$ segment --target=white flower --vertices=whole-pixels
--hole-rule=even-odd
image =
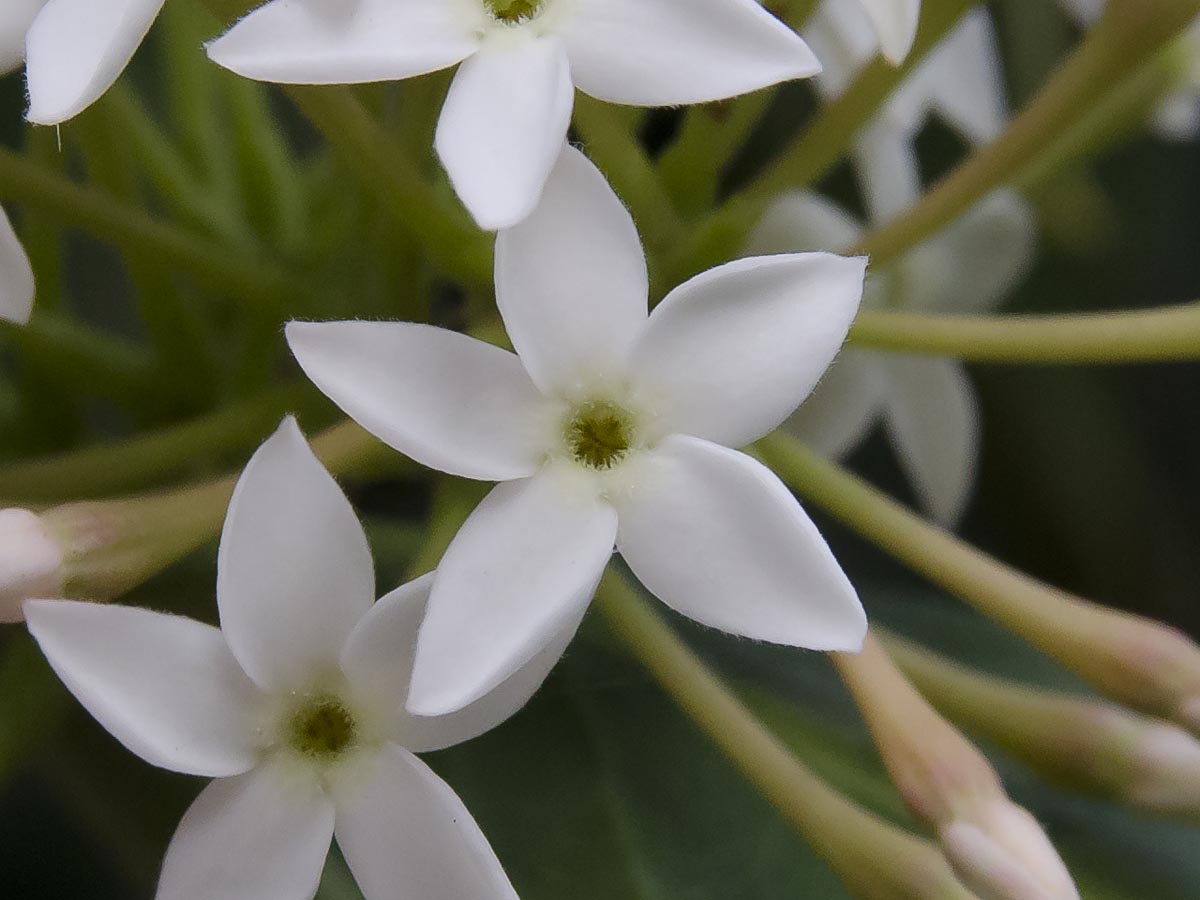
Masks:
[[[31,315],[35,293],[34,274],[28,257],[3,210],[0,208],[0,319],[20,324],[26,323]]]
[[[552,646],[479,703],[445,718],[418,719],[403,712],[416,634],[427,599],[430,576],[403,586],[373,604],[374,580],[367,540],[346,498],[311,453],[291,419],[251,459],[234,493],[220,544],[217,591],[222,628],[137,608],[37,599],[25,604],[28,626],[57,673],[88,711],[130,750],[155,766],[213,778],[185,815],[168,849],[157,893],[158,900],[240,899],[307,900],[313,896],[334,834],[367,900],[411,897],[426,900],[515,900],[515,893],[475,822],[453,791],[411,753],[457,744],[496,725],[521,706],[542,681],[574,626],[551,638]]]
[[[994,28],[986,9],[971,9],[900,85],[880,111],[880,119],[912,137],[923,127],[931,113],[937,114],[973,144],[988,143],[1002,132],[1008,116],[1002,73]],[[805,36],[824,65],[817,83],[827,100],[841,95],[864,66],[874,57],[879,45],[867,19],[854,5],[841,0],[826,0],[804,29]]]
[[[907,56],[915,39],[921,12],[921,0],[859,0],[859,4],[872,23],[882,55],[895,66],[901,64]],[[844,5],[845,0],[833,0]]]
[[[604,101],[642,106],[666,106],[718,100],[818,72],[821,66],[800,38],[752,0],[361,0],[351,3],[323,0],[271,0],[209,46],[210,58],[235,72],[256,79],[287,83],[357,83],[408,78],[462,63],[449,90],[437,130],[436,148],[456,191],[482,228],[495,229],[516,224],[533,209],[566,138],[575,87]]]
[[[964,366],[955,360],[897,355],[850,349],[841,354],[812,396],[789,421],[789,426],[816,450],[836,459],[856,447],[880,418],[923,507],[938,521],[951,526],[959,519],[973,487],[978,457],[979,427],[977,403]],[[1030,211],[1014,194],[996,193],[932,239],[915,248],[884,272],[868,279],[864,307],[967,312],[992,309],[1027,272],[1034,252],[1034,227]],[[782,196],[767,213],[749,243],[753,252],[779,252],[813,248],[838,250],[855,245],[861,235],[860,226],[838,207],[816,194],[798,193]],[[901,183],[905,182],[903,165],[893,170]]]
[[[32,22],[47,0],[4,0],[3,8],[0,8],[0,73],[6,73],[20,66],[24,59],[26,34]]]
[[[1176,86],[1165,95],[1150,115],[1150,128],[1159,136],[1169,140],[1190,141],[1200,137],[1200,18],[1198,18],[1178,40],[1173,50],[1179,71]],[[1090,25],[1100,18],[1104,10],[1106,0],[1059,0],[1070,14],[1080,25]]]
[[[641,581],[673,608],[709,626],[766,641],[828,650],[859,648],[866,621],[854,591],[819,534],[784,485],[765,466],[735,450],[776,428],[811,389],[842,343],[859,304],[865,260],[813,253],[741,260],[704,273],[676,289],[647,317],[647,269],[634,223],[600,173],[576,150],[566,147],[537,210],[522,225],[500,233],[496,248],[496,298],[517,355],[455,333],[418,324],[353,322],[288,325],[288,343],[310,378],[359,423],[392,446],[426,465],[467,478],[502,481],[467,520],[440,564],[419,643],[409,710],[426,714],[454,709],[474,699],[541,650],[563,623],[578,621],[616,544]]]
[[[80,113],[102,95],[120,75],[148,32],[165,0],[44,0],[44,4],[30,25],[25,39],[27,80],[30,102],[27,118],[37,124],[58,124]],[[20,6],[28,0],[17,0]]]
[[[27,598],[39,596],[52,596],[62,591],[64,554],[61,546],[39,516],[28,509],[0,509],[0,622],[18,622],[23,619],[22,604]]]

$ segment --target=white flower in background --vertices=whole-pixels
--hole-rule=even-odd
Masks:
[[[978,8],[969,11],[902,83],[881,110],[879,119],[913,137],[935,112],[972,144],[988,143],[1002,131],[1008,116],[1003,79],[994,28],[986,9]],[[826,100],[840,96],[862,68],[876,55],[879,44],[868,20],[856,6],[843,0],[825,0],[804,29],[805,37],[822,62],[823,70],[816,82]]]
[[[212,60],[250,78],[285,83],[357,83],[409,78],[462,63],[449,90],[437,129],[436,149],[460,198],[482,228],[497,229],[518,223],[533,209],[567,136],[576,88],[604,101],[641,106],[667,106],[719,100],[818,72],[821,66],[800,37],[751,0],[361,0],[271,0],[208,46]]]
[[[346,498],[313,455],[291,419],[253,457],[237,485],[222,535],[218,565],[219,629],[192,620],[137,608],[34,599],[24,605],[29,627],[57,674],[93,716],[130,750],[155,766],[218,779],[204,789],[185,815],[168,849],[157,893],[158,900],[240,899],[307,900],[313,897],[333,835],[367,900],[515,900],[516,894],[474,820],[451,789],[411,753],[457,744],[505,720],[535,691],[575,627],[565,622],[549,648],[478,703],[448,718],[417,719],[403,712],[417,630],[427,599],[430,576],[403,586],[373,604],[374,580],[367,540]]]
[[[24,59],[26,35],[31,24],[46,0],[4,0],[3,6],[0,10],[0,73],[6,73],[20,66]]]
[[[812,447],[830,458],[840,458],[858,445],[880,419],[924,509],[939,522],[951,526],[960,518],[973,487],[977,467],[979,428],[977,402],[964,366],[959,361],[848,349],[841,353],[810,399],[789,419],[789,426]],[[1009,193],[995,193],[934,238],[918,246],[884,272],[869,277],[864,302],[865,308],[968,313],[993,309],[1027,272],[1034,253],[1035,235],[1031,213],[1020,199]],[[816,193],[796,193],[782,196],[767,213],[750,241],[751,252],[779,252],[816,249],[841,250],[856,244],[862,229],[848,214]]]
[[[38,596],[55,596],[63,589],[63,548],[40,517],[30,510],[16,508],[0,509],[0,622],[18,622],[23,619],[22,604],[28,598]]]
[[[1176,86],[1166,94],[1150,116],[1150,126],[1155,133],[1168,140],[1189,141],[1200,137],[1200,19],[1197,19],[1179,39],[1172,50],[1178,71]],[[1086,26],[1096,21],[1103,13],[1106,0],[1059,0],[1078,23]]]
[[[140,45],[162,7],[164,0],[16,0],[16,8],[0,13],[0,32],[9,55],[3,60],[14,66],[19,62],[17,28],[23,23],[29,27],[24,38],[26,70],[30,103],[26,118],[37,124],[58,124],[80,113],[102,95],[118,78]]]
[[[869,17],[882,55],[895,66],[901,64],[910,52],[918,28],[921,10],[921,0],[858,0],[861,9]],[[845,0],[834,0],[835,3],[845,4]]]
[[[26,323],[31,315],[35,293],[34,274],[28,257],[3,210],[0,208],[0,319],[20,324]]]
[[[737,450],[777,427],[807,394],[840,348],[860,301],[865,260],[815,253],[740,260],[699,275],[670,294],[647,316],[648,273],[635,225],[598,170],[568,146],[549,180],[541,204],[524,223],[497,236],[496,298],[517,355],[450,331],[410,323],[291,323],[287,332],[292,351],[311,379],[360,424],[397,449],[426,465],[461,477],[501,481],[464,524],[440,564],[419,641],[409,710],[430,715],[467,704],[541,651],[565,623],[577,623],[616,544],[628,565],[648,588],[676,610],[706,625],[760,640],[825,650],[860,648],[866,619],[852,586],[800,505],[771,471]]]

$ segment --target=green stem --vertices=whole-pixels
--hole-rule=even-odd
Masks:
[[[1179,718],[1190,727],[1200,729],[1200,723],[1190,721],[1200,700],[1200,648],[1186,636],[1155,621],[1102,606],[1053,587],[1016,570],[921,518],[871,485],[817,455],[792,438],[778,432],[755,444],[758,454],[789,486],[904,564],[1051,655],[1097,689],[1120,702],[1157,715]]]
[[[471,287],[491,291],[493,282],[491,239],[477,230],[465,215],[457,214],[422,176],[419,169],[395,142],[382,130],[348,87],[320,86],[290,86],[285,89],[288,95],[322,133],[347,166],[359,176],[367,188],[384,196],[398,226],[422,245],[436,264]]]
[[[871,255],[873,265],[885,264],[951,222],[991,191],[1007,183],[1053,148],[1059,137],[1068,132],[1125,79],[1145,65],[1191,23],[1200,8],[1197,0],[1113,0],[1080,45],[997,141],[981,149],[941,181],[912,208],[887,225],[871,234],[854,251]]]
[[[974,896],[961,886],[938,851],[929,843],[874,816],[831,788],[793,755],[643,601],[625,579],[610,570],[603,581],[597,599],[600,612],[641,663],[690,718],[713,741],[729,760],[831,865],[855,896],[880,900],[969,900]]]
[[[30,161],[7,149],[0,148],[0,194],[7,199],[25,202],[57,215],[91,234],[124,250],[168,259],[207,286],[246,303],[261,303],[281,313],[288,310],[293,300],[310,296],[311,289],[262,263],[245,259],[224,246],[199,237],[120,202],[104,191],[75,183]]]
[[[857,346],[904,353],[953,357],[969,361],[1011,363],[1097,364],[1200,360],[1200,301],[1180,305],[1149,310],[1053,315],[966,316],[866,310],[860,313],[850,333],[850,342]]]
[[[223,408],[187,422],[123,440],[88,447],[45,458],[10,464],[0,469],[0,505],[47,506],[72,500],[108,496],[135,490],[143,490],[164,479],[200,465],[209,464],[226,452],[253,446],[266,437],[286,413],[295,413],[304,421],[327,414],[327,405],[305,384],[276,389],[246,401]]]

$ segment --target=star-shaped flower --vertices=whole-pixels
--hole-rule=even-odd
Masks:
[[[35,289],[34,276],[29,259],[4,212],[0,208],[0,319],[21,324],[28,322],[32,311]]]
[[[58,124],[80,113],[103,94],[120,75],[147,34],[165,0],[17,0],[3,0],[8,7],[0,15],[0,66],[15,67],[20,61],[23,46],[30,103],[26,118],[37,124]]]
[[[566,138],[576,88],[604,101],[642,106],[667,106],[719,100],[820,71],[820,65],[801,39],[753,0],[361,0],[336,4],[323,0],[271,0],[209,46],[210,58],[235,72],[256,79],[286,83],[356,83],[409,78],[462,63],[449,90],[437,129],[436,148],[457,193],[482,228],[495,229],[516,224],[533,209]]]
[[[367,540],[346,498],[313,455],[291,419],[251,459],[236,488],[222,535],[218,565],[218,602],[222,628],[137,608],[48,600],[26,602],[27,624],[56,672],[84,706],[126,747],[152,764],[175,771],[215,777],[184,816],[165,856],[157,900],[239,899],[308,900],[314,895],[333,835],[367,900],[411,897],[426,900],[515,900],[516,895],[480,830],[455,793],[411,752],[444,748],[481,733],[507,718],[533,694],[577,624],[564,621],[546,650],[479,702],[449,717],[422,719],[404,713],[417,629],[427,603],[430,576],[405,585],[373,604],[374,580]]]
[[[465,522],[440,564],[419,641],[409,710],[430,715],[468,704],[539,652],[566,622],[578,621],[616,544],[642,582],[673,608],[709,626],[766,641],[827,650],[858,649],[866,621],[854,590],[800,505],[771,471],[736,449],[775,429],[810,391],[844,340],[861,298],[865,261],[820,253],[742,259],[700,275],[675,290],[647,316],[647,269],[634,223],[597,169],[576,150],[566,147],[538,209],[524,223],[497,236],[496,298],[517,355],[459,334],[415,323],[291,323],[286,333],[295,356],[312,380],[358,422],[396,449],[427,465],[462,477],[502,481]]]
[[[978,456],[980,412],[964,366],[955,360],[844,350],[812,396],[788,422],[805,442],[833,459],[850,452],[880,419],[924,507],[937,520],[949,526],[959,520],[973,487]],[[915,248],[886,271],[868,279],[864,307],[971,313],[993,309],[1028,271],[1035,250],[1035,228],[1031,212],[1014,193],[997,192],[936,237]],[[780,252],[814,248],[838,250],[855,245],[861,237],[861,226],[835,204],[814,193],[795,193],[780,197],[764,217],[748,245],[753,252]],[[911,160],[891,170],[903,185],[916,179],[903,174]]]

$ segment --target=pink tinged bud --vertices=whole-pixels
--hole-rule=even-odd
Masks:
[[[1036,819],[1024,809],[1005,799],[997,799],[968,817],[958,819],[938,830],[944,854],[963,882],[983,900],[1079,900],[1079,894],[1068,871]]]
[[[23,620],[22,603],[32,598],[55,598],[63,591],[63,553],[59,544],[38,515],[23,509],[2,509],[0,513],[0,622],[18,622]]]
[[[1138,807],[1160,813],[1180,813],[1193,815],[1200,811],[1200,741],[1183,729],[1167,724],[1150,726],[1142,735],[1134,754],[1135,773],[1125,790],[1125,800]]]
[[[1189,728],[1195,734],[1200,735],[1200,696],[1196,696],[1181,704],[1178,715],[1179,720]]]

